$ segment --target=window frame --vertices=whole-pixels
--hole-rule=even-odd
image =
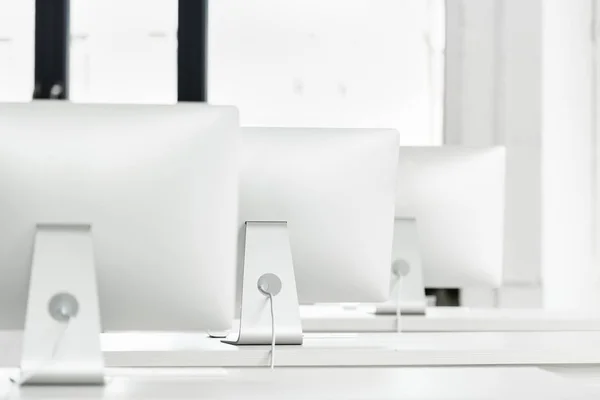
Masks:
[[[178,65],[177,69],[178,101],[195,102],[205,102],[207,98],[207,43],[208,21],[208,0],[179,0],[177,37],[178,41]]]
[[[68,85],[68,76],[70,35],[69,18],[70,0],[36,0],[35,9],[35,82],[34,99],[52,99],[67,100],[69,96]],[[207,21],[208,11],[208,0],[178,0],[178,23],[177,38],[178,42],[177,61],[177,79],[178,101],[205,102],[207,97],[206,92]],[[62,90],[57,94],[57,88]]]
[[[35,36],[34,79],[35,85],[33,99],[49,99],[53,98],[63,100],[68,98],[68,79],[69,33],[69,10],[70,0],[35,0]]]

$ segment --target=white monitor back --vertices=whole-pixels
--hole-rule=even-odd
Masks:
[[[93,238],[102,324],[105,330],[178,330],[225,329],[231,326],[234,306],[237,203],[237,166],[236,139],[239,128],[237,110],[232,107],[215,107],[202,104],[181,104],[174,106],[88,105],[49,101],[26,104],[1,104],[0,110],[0,329],[23,329],[36,224],[90,224]]]
[[[502,283],[504,235],[505,179],[505,151],[504,147],[474,148],[444,146],[440,147],[400,147],[398,174],[398,185],[396,199],[396,216],[412,216],[416,217],[426,287],[449,288],[480,287],[499,287]]]
[[[399,134],[394,130],[285,128],[243,128],[240,173],[240,212],[239,227],[241,232],[245,221],[287,221],[300,303],[335,302],[373,302],[386,300],[389,295],[390,271],[390,257],[392,245],[396,172],[398,156]],[[243,259],[238,258],[238,269],[242,268]]]

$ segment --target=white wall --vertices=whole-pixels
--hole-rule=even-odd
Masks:
[[[495,97],[495,54],[494,41],[496,0],[448,0],[447,5],[446,65],[445,144],[489,145],[494,143]]]
[[[545,0],[543,10],[543,118],[542,167],[542,205],[544,306],[551,308],[576,308],[600,306],[599,298],[598,271],[594,268],[592,259],[594,219],[593,214],[593,171],[594,165],[593,98],[593,45],[591,33],[592,0]]]
[[[596,139],[594,107],[600,110],[600,106],[594,97],[595,83],[594,53],[591,24],[594,0],[448,0],[448,84],[446,125],[448,142],[474,145],[503,144],[507,146],[508,159],[505,288],[494,298],[505,306],[522,302],[535,306],[541,295],[535,285],[543,280],[543,304],[549,308],[567,308],[600,305],[599,297],[598,268],[593,266],[594,235],[594,219],[599,220],[594,208],[594,185],[600,186],[596,154],[600,154],[600,147]],[[474,291],[466,296],[469,300],[491,303],[492,294]]]
[[[595,116],[593,128],[593,140],[595,143],[595,157],[593,157],[595,178],[593,211],[595,215],[595,227],[594,236],[592,242],[594,246],[593,250],[594,254],[594,263],[596,268],[600,269],[600,0],[593,0],[592,5],[594,9],[594,47],[593,51],[594,71],[593,77],[595,90],[593,98]]]
[[[501,26],[497,31],[499,36],[496,40],[499,69],[496,77],[498,88],[496,126],[496,141],[507,145],[507,199],[506,212],[508,217],[506,221],[506,273],[505,280],[508,284],[539,283],[540,277],[541,249],[541,214],[540,210],[541,194],[541,173],[540,144],[542,139],[541,124],[541,82],[540,71],[542,67],[541,50],[541,1],[501,0],[500,17]]]
[[[391,127],[400,130],[402,144],[441,144],[441,129],[436,130],[432,108],[429,70],[431,65],[426,33],[432,24],[429,7],[440,0],[284,0],[219,0],[211,2],[209,10],[208,100],[213,103],[238,105],[242,125],[349,127]],[[441,55],[441,43],[434,40],[433,45]]]
[[[503,0],[449,0],[447,4],[448,13],[447,32],[447,53],[446,142],[452,144],[479,145],[507,145],[507,181],[505,251],[505,283],[509,285],[536,287],[539,282],[541,260],[540,242],[541,238],[540,217],[540,168],[541,80],[540,76],[541,60],[541,5],[539,1]]]

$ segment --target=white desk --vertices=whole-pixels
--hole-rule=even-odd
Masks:
[[[248,369],[168,369],[108,370],[108,384],[103,388],[69,387],[32,387],[19,389],[6,384],[6,376],[16,371],[0,370],[0,398],[7,393],[14,399],[168,399],[205,399],[218,400],[239,399],[334,400],[384,400],[401,399],[424,400],[590,400],[599,398],[600,390],[580,385],[536,368],[509,368],[328,368]]]
[[[564,365],[577,366],[593,364],[600,364],[600,334],[596,332],[461,332],[455,333],[431,333],[331,335],[306,334],[304,346],[278,346],[276,359],[279,366],[296,367],[318,366],[325,367],[350,366],[472,366],[529,365],[533,366]],[[255,346],[237,347],[224,344],[200,334],[113,334],[102,336],[107,367],[247,367],[268,365],[270,346]],[[0,358],[0,365],[10,367],[19,365],[20,333],[4,333],[0,338],[0,347],[4,353]]]
[[[277,364],[283,366],[437,366],[460,365],[466,366],[483,365],[567,365],[600,364],[600,335],[595,332],[512,332],[466,333],[408,333],[400,335],[391,334],[333,335],[306,334],[304,346],[278,346],[277,351]],[[106,360],[109,366],[123,367],[134,366],[199,366],[220,367],[265,366],[269,359],[269,346],[234,347],[194,335],[184,337],[141,340],[139,336],[124,337],[117,335],[104,339]],[[134,343],[139,344],[138,350],[133,347]]]
[[[514,331],[600,331],[600,315],[579,314],[572,312],[567,313],[551,312],[539,309],[473,309],[453,307],[439,308],[428,308],[426,316],[402,316],[402,329],[406,332],[473,332]],[[396,318],[392,315],[373,315],[371,307],[366,306],[353,310],[349,310],[333,306],[302,306],[301,311],[303,328],[305,332],[396,332]]]

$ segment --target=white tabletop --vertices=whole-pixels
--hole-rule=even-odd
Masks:
[[[426,315],[403,316],[401,322],[402,330],[406,332],[461,332],[520,331],[600,331],[600,314],[593,315],[582,313],[549,311],[541,309],[475,309],[459,307],[434,307],[426,309]],[[347,309],[337,306],[301,306],[301,313],[304,332],[396,332],[396,317],[392,315],[374,315],[372,306],[362,306],[355,309]]]
[[[352,334],[305,334],[304,346],[278,346],[276,352],[277,365],[291,367],[318,366],[325,367],[348,366],[443,366],[454,365],[471,366],[486,365],[490,366],[507,365],[579,365],[600,364],[600,335],[596,332],[460,332],[456,333]],[[263,366],[268,365],[270,346],[235,346],[224,344],[203,334],[177,334],[123,333],[102,335],[102,343],[107,367],[238,367]],[[0,366],[18,366],[21,335],[16,332],[4,332],[0,337]]]
[[[8,384],[6,377],[16,371],[0,370],[0,397],[19,399],[207,399],[215,400],[245,399],[376,400],[408,399],[415,400],[559,400],[589,400],[598,398],[600,391],[577,384],[536,368],[336,368],[284,368],[272,370],[264,368],[238,369],[149,369],[107,370],[108,382],[104,388],[70,387],[28,387],[19,389]]]

